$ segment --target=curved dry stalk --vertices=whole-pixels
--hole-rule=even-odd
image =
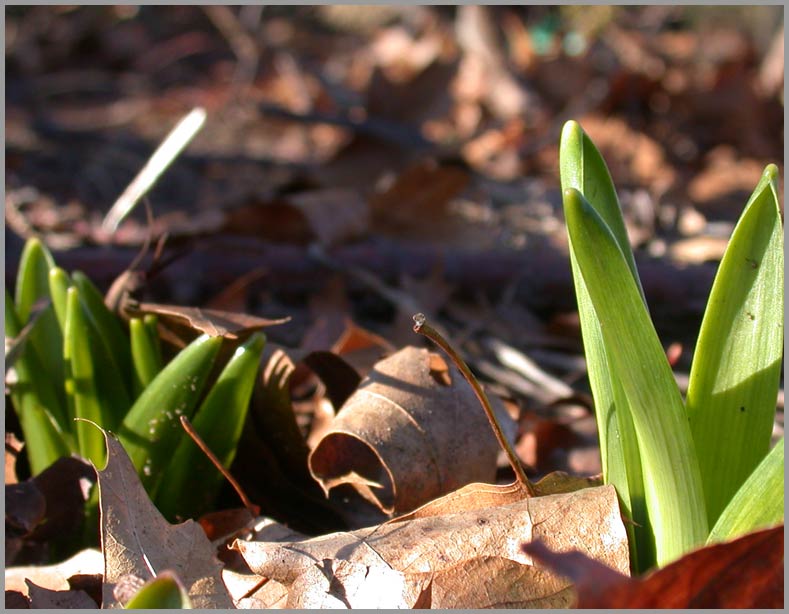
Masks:
[[[413,330],[417,333],[424,335],[441,348],[450,358],[471,386],[485,412],[489,422],[499,444],[504,451],[519,483],[530,497],[536,495],[534,487],[527,477],[512,446],[505,436],[488,399],[481,386],[465,362],[444,338],[433,328],[427,324],[425,314],[418,313],[413,316],[415,324]]]

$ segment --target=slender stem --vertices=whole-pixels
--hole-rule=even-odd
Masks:
[[[250,512],[253,518],[259,514],[260,508],[249,500],[240,485],[224,467],[216,456],[205,443],[193,427],[186,417],[182,415],[180,418],[181,425],[195,443],[228,481],[237,493],[246,509]]]
[[[414,332],[424,335],[441,348],[451,359],[471,386],[484,410],[500,446],[504,451],[515,474],[517,480],[530,496],[535,496],[534,487],[528,479],[516,454],[510,443],[505,436],[488,399],[480,384],[464,361],[450,345],[436,330],[426,323],[426,317],[421,312],[413,316],[414,322]]]

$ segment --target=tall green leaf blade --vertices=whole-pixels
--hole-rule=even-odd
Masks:
[[[224,467],[228,468],[233,461],[247,415],[266,337],[261,333],[256,333],[235,351],[195,415],[193,422],[194,429]],[[183,437],[172,458],[155,494],[156,505],[165,517],[173,521],[178,517],[195,517],[208,509],[224,479],[206,456],[189,437]]]
[[[49,287],[49,292],[56,317],[62,331],[65,327],[66,316],[67,308],[67,292],[71,284],[68,274],[61,267],[53,266],[49,271],[48,277]]]
[[[612,377],[613,371],[608,359],[598,319],[579,268],[570,239],[570,256],[589,379],[594,399],[604,480],[615,486],[625,514],[633,521],[626,526],[630,536],[631,560],[634,570],[644,570],[654,565],[654,547],[646,506],[640,454],[627,400],[618,378]],[[563,128],[560,145],[560,172],[562,189],[577,188],[597,211],[612,231],[621,251],[625,256],[635,282],[641,288],[615,189],[602,156],[577,122],[569,121]]]
[[[690,374],[686,405],[698,455],[705,492],[709,524],[713,525],[729,501],[767,453],[775,414],[783,350],[783,287],[784,277],[782,228],[777,192],[777,167],[769,165],[749,200],[736,226],[717,273],[702,324]]]
[[[105,463],[105,445],[102,432],[83,420],[88,420],[106,429],[108,423],[107,408],[102,406],[97,393],[95,378],[95,367],[88,339],[88,326],[80,300],[78,288],[72,287],[67,290],[67,305],[64,332],[64,347],[63,352],[67,371],[66,390],[72,399],[75,417],[81,419],[76,424],[77,440],[81,456],[93,462],[95,466],[102,467]]]
[[[21,256],[16,282],[15,297],[16,312],[22,326],[27,324],[35,304],[42,299],[51,301],[49,286],[49,272],[55,265],[52,255],[39,239],[31,238],[26,243]],[[43,310],[28,337],[28,342],[34,347],[48,379],[53,382],[64,382],[64,368],[62,352],[63,346],[63,334],[51,304]],[[65,391],[57,386],[56,392],[59,408],[52,413],[63,417],[67,415]]]
[[[118,436],[138,472],[145,487],[150,491],[156,484],[184,433],[179,421],[179,415],[192,416],[196,408],[222,342],[222,337],[202,335],[178,353],[156,377],[137,399],[120,426]]]
[[[646,500],[654,533],[657,564],[665,565],[705,541],[708,529],[699,469],[681,395],[631,272],[614,236],[602,218],[576,189],[564,191],[564,206],[568,229],[579,268],[598,318],[608,358],[627,398],[637,436],[643,469]]]
[[[784,519],[784,438],[782,437],[773,449],[767,454],[740,488],[720,515],[708,538],[708,543],[731,540],[754,531],[782,523]]]
[[[76,272],[72,275],[73,286],[79,290],[79,296],[86,326],[87,335],[85,342],[90,351],[95,372],[94,378],[97,397],[102,408],[105,421],[101,427],[114,431],[120,423],[132,404],[130,361],[130,344],[117,318],[104,304],[100,293],[82,273]]]
[[[155,340],[151,338],[150,328],[145,325],[141,318],[130,318],[129,323],[132,359],[135,379],[135,388],[140,392],[150,384],[161,370],[162,366],[160,356],[155,345]]]
[[[58,459],[70,453],[69,437],[64,432],[53,412],[58,403],[51,381],[48,380],[32,345],[26,345],[21,351],[14,365],[17,380],[10,385],[11,403],[19,418],[32,475],[37,475]],[[22,329],[12,298],[6,289],[5,298],[5,335],[14,339]]]
[[[73,283],[80,289],[80,296],[90,320],[106,350],[106,354],[111,358],[113,366],[121,376],[128,396],[132,390],[132,367],[129,338],[122,325],[120,318],[106,307],[102,294],[85,274],[80,271],[73,271],[72,276]]]
[[[52,255],[39,239],[31,238],[26,243],[21,254],[16,283],[15,297],[16,313],[23,324],[27,322],[34,304],[42,297],[49,297],[49,283],[48,279],[49,271],[55,265]]]

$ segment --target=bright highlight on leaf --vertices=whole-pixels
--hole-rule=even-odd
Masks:
[[[774,419],[783,351],[783,243],[781,219],[777,196],[777,167],[769,165],[750,198],[733,234],[716,276],[702,325],[691,370],[687,399],[687,409],[702,473],[709,523],[713,525],[729,501],[767,453]]]
[[[596,404],[596,415],[604,477],[606,482],[615,485],[625,514],[632,521],[627,525],[630,536],[631,556],[635,570],[648,569],[655,561],[654,547],[646,505],[642,466],[630,408],[620,380],[609,367],[610,351],[606,349],[598,317],[578,265],[574,249],[570,248],[570,257],[591,387]],[[563,129],[560,144],[560,176],[563,190],[575,188],[589,201],[611,230],[640,291],[640,284],[616,193],[607,168],[600,154],[577,122],[569,121]]]

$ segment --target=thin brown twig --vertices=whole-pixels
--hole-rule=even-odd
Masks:
[[[528,479],[514,450],[504,434],[487,396],[479,383],[465,362],[442,336],[426,322],[426,317],[421,313],[413,315],[414,323],[414,332],[424,335],[436,344],[447,354],[469,383],[483,408],[500,446],[504,451],[519,483],[530,496],[535,496],[535,489]]]
[[[181,425],[194,442],[228,481],[237,493],[246,509],[249,511],[253,518],[259,514],[260,508],[249,500],[239,483],[235,479],[224,467],[216,456],[197,433],[187,418],[183,414],[180,418]]]

